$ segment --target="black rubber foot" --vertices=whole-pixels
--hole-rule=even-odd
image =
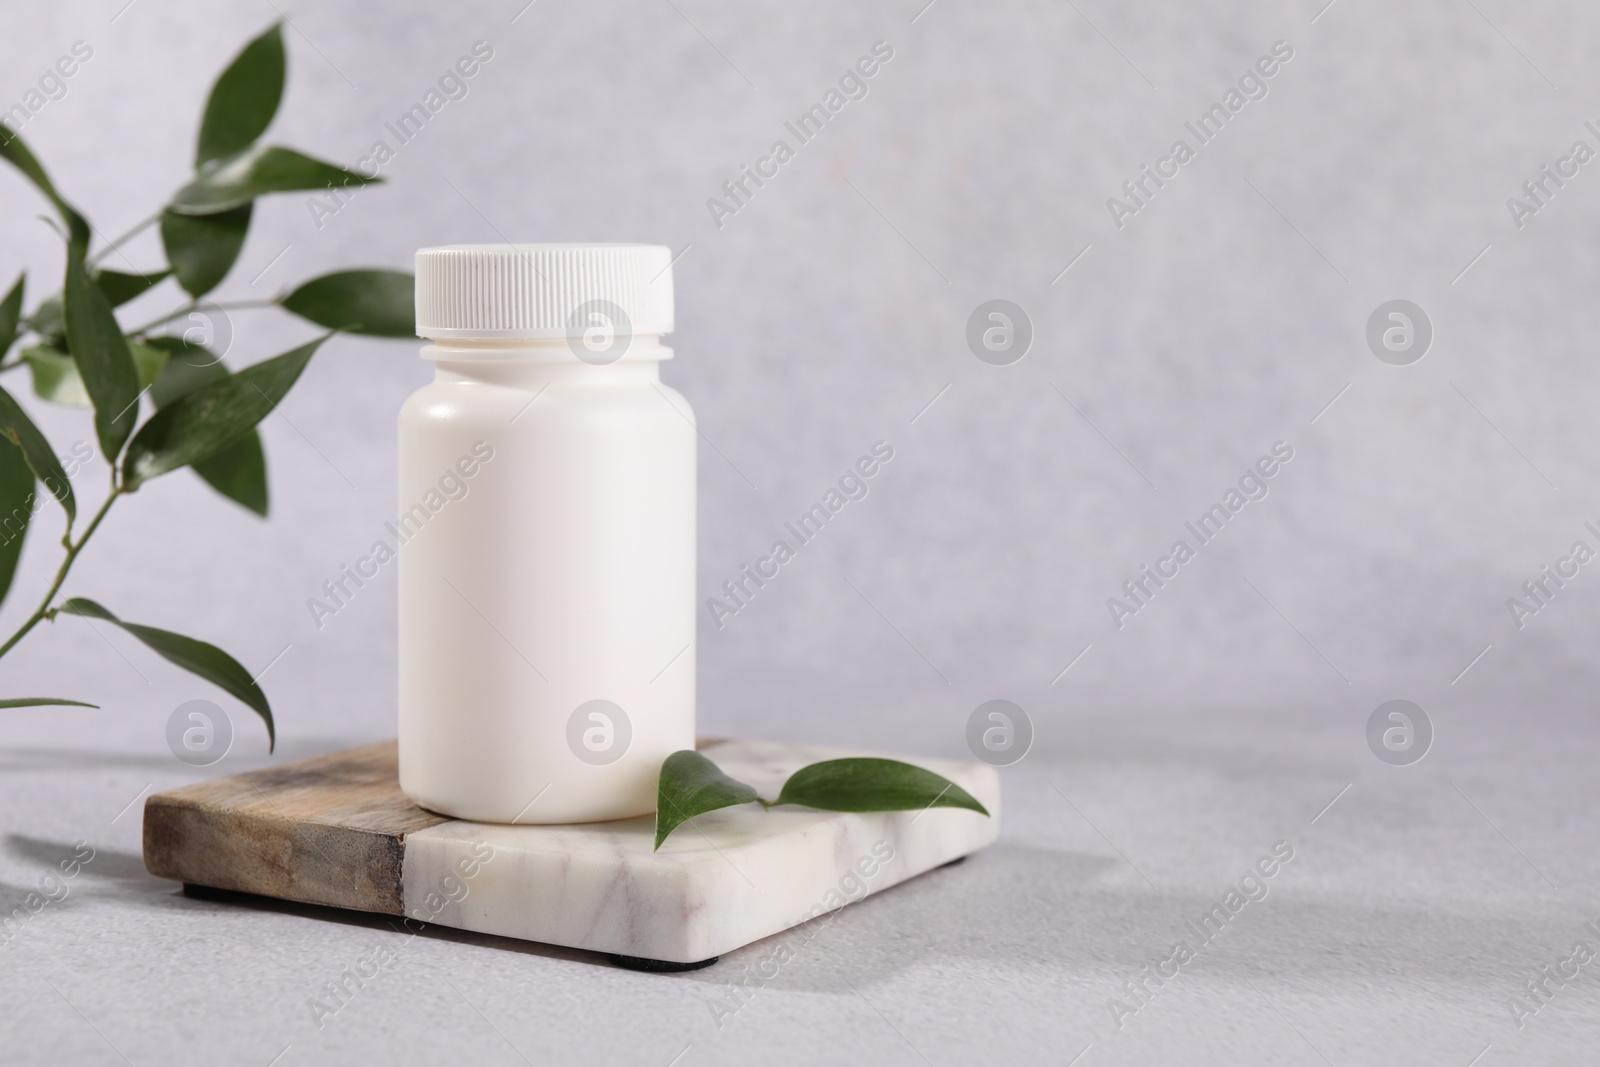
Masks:
[[[941,869],[947,867],[952,867],[964,863],[968,857],[964,855],[944,864],[940,865]]]
[[[216,901],[233,902],[252,899],[253,895],[236,891],[189,883],[183,883],[183,894],[191,898]]]
[[[672,962],[617,954],[608,954],[607,958],[613,964],[622,968],[651,973],[674,973],[698,970],[716,963],[720,957],[712,957],[702,961],[687,963]]]

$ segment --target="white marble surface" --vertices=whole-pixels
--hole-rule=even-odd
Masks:
[[[577,826],[501,826],[455,821],[407,835],[403,872],[407,916],[462,929],[557,945],[681,963],[702,961],[768,937],[990,845],[997,839],[1000,825],[1000,781],[996,769],[979,763],[917,758],[911,761],[955,781],[985,805],[991,816],[946,807],[917,812],[850,814],[787,807],[766,811],[753,804],[707,813],[678,828],[657,853],[653,851],[653,817]],[[775,742],[728,741],[702,750],[726,773],[772,798],[789,775],[808,763],[864,753]]]

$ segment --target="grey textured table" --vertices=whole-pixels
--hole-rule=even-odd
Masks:
[[[849,1062],[1079,1064],[1410,1064],[1593,1063],[1600,1036],[1600,996],[1586,967],[1518,1030],[1509,999],[1582,940],[1600,943],[1583,925],[1600,914],[1594,895],[1598,737],[1593,723],[1504,707],[1434,716],[1439,738],[1414,767],[1385,767],[1361,743],[1361,713],[1342,725],[1287,709],[1190,717],[1077,715],[1069,728],[1071,751],[1042,745],[1005,773],[1006,820],[1000,844],[975,858],[847,908],[820,928],[752,946],[701,972],[661,976],[618,971],[598,956],[437,929],[412,936],[387,920],[282,904],[197,901],[143,871],[135,796],[200,776],[159,753],[88,736],[63,745],[60,718],[0,755],[4,832],[0,884],[9,911],[84,840],[95,850],[58,899],[8,930],[10,945],[0,956],[0,1023],[7,1062],[92,1063],[185,1061],[234,1064],[376,1062],[716,1064]],[[1278,840],[1295,852],[1207,945],[1190,931]],[[1136,1002],[1125,991],[1184,938],[1195,958]],[[363,740],[344,737],[287,749],[280,759]],[[1138,1009],[1115,1027],[1112,997]],[[248,767],[231,756],[216,772]]]

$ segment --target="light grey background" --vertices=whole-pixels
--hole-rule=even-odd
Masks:
[[[123,638],[70,620],[41,629],[0,666],[3,691],[89,698],[106,711],[13,711],[3,723],[7,910],[78,839],[103,849],[80,894],[36,917],[12,953],[10,1040],[42,1059],[156,1058],[177,1033],[230,1063],[321,1062],[390,1040],[399,1059],[470,1055],[515,1062],[489,1018],[539,1063],[591,1041],[600,1060],[693,1063],[840,1059],[1053,1062],[1235,1062],[1444,1062],[1589,1062],[1600,1021],[1587,975],[1518,1032],[1505,1001],[1594,919],[1595,565],[1519,631],[1505,602],[1597,522],[1593,290],[1600,162],[1589,163],[1520,231],[1505,202],[1600,119],[1591,52],[1600,21],[1585,5],[1469,0],[1280,3],[816,5],[513,1],[464,5],[325,3],[289,10],[290,85],[270,139],[351,164],[478,39],[493,44],[491,61],[361,195],[319,227],[304,196],[259,204],[249,246],[218,298],[251,299],[347,264],[406,268],[416,246],[460,241],[641,240],[677,251],[678,327],[665,377],[694,403],[702,429],[700,595],[711,596],[879,439],[896,449],[884,472],[720,632],[703,615],[698,648],[702,732],[801,739],[909,754],[960,755],[971,709],[1001,696],[1031,712],[1036,745],[1008,777],[1005,839],[992,854],[841,916],[822,958],[787,973],[726,1031],[711,1027],[697,978],[649,980],[484,939],[430,939],[406,978],[317,1034],[302,1000],[385,932],[316,918],[195,906],[139,871],[136,811],[111,819],[138,792],[261,763],[266,739],[235,704],[236,750],[209,773],[177,765],[161,740],[172,708],[214,693]],[[412,344],[341,338],[325,347],[265,433],[274,503],[264,524],[181,472],[120,503],[68,586],[131,618],[210,638],[259,671],[279,717],[279,761],[393,734],[395,602],[392,569],[319,630],[305,603],[394,516],[394,414],[430,371]],[[203,93],[235,49],[277,17],[271,4],[117,0],[9,11],[0,51],[0,108],[81,38],[95,56],[22,131],[62,187],[108,237],[140,220],[186,179]],[[1117,1032],[1104,1001],[1277,838],[1301,847],[1252,929]],[[1120,631],[1105,602],[1280,439],[1295,457],[1229,527]],[[1295,49],[1269,88],[1120,230],[1105,205],[1279,39]],[[880,39],[895,50],[869,88],[719,230],[705,204]],[[56,283],[61,257],[38,196],[10,170],[0,172],[0,277],[28,267],[35,296]],[[1404,697],[1429,710],[1437,737],[1423,764],[1392,769],[1366,751],[1365,719],[1381,701]],[[996,296],[1026,308],[1036,337],[1020,363],[988,367],[965,347],[968,314]],[[1380,363],[1363,340],[1370,311],[1403,296],[1431,316],[1433,348],[1409,368]],[[274,312],[237,313],[234,365],[285,350],[311,331]],[[55,562],[49,537],[35,537],[0,622],[23,618]],[[87,417],[32,405],[60,448],[91,434]],[[127,309],[130,323],[177,304],[169,286]],[[475,984],[481,1017],[454,998],[441,976]],[[126,250],[143,267],[160,254],[150,236]]]

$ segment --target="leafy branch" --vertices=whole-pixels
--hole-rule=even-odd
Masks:
[[[867,757],[830,760],[804,766],[788,778],[774,801],[762,799],[755,788],[726,775],[713,761],[695,751],[685,750],[672,753],[664,762],[659,776],[654,847],[656,851],[676,828],[699,814],[752,802],[766,809],[787,803],[836,812],[873,812],[919,810],[935,807],[961,808],[989,816],[986,808],[961,786],[933,772],[900,761]]]
[[[168,661],[222,688],[260,715],[274,744],[275,728],[267,697],[240,663],[217,647],[177,633],[123,620],[86,597],[57,600],[75,563],[114,505],[152,479],[188,466],[218,493],[264,518],[268,512],[266,465],[257,425],[281,402],[331,332],[413,338],[412,275],[388,270],[352,270],[320,275],[275,298],[201,303],[228,275],[242,251],[257,198],[275,194],[372,184],[380,180],[260,140],[279,110],[287,66],[280,23],[245,46],[215,81],[202,114],[192,178],[150,215],[90,255],[91,224],[62,194],[18,134],[0,128],[0,158],[18,170],[51,204],[62,221],[66,264],[62,288],[24,313],[26,272],[0,300],[0,373],[27,365],[36,396],[55,404],[92,410],[95,438],[111,470],[108,494],[76,537],[77,501],[67,467],[12,393],[0,391],[0,603],[13,585],[26,533],[39,513],[40,487],[64,509],[63,557],[39,605],[0,646],[3,658],[41,622],[72,614],[117,625]],[[156,331],[199,310],[278,307],[329,331],[306,344],[233,373],[202,343]],[[171,279],[185,299],[169,313],[128,330],[119,323],[116,309]],[[104,268],[107,259],[150,228],[158,226],[166,264],[129,273]],[[0,699],[0,708],[62,704],[92,706],[59,697]],[[147,396],[153,409],[141,423]]]

